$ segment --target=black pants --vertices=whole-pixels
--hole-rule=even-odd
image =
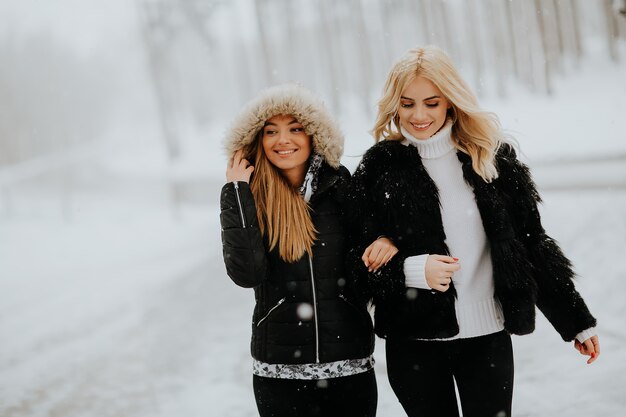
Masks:
[[[367,372],[351,376],[318,380],[299,380],[270,378],[253,376],[253,385],[258,410],[261,417],[306,416],[313,416],[372,417],[376,415],[377,399],[377,386],[374,371],[371,370]]]
[[[479,337],[446,341],[421,341],[388,339],[386,345],[387,370],[390,384],[408,416],[431,417],[458,417],[459,413],[454,385],[456,381],[464,417],[510,417],[511,411],[514,368],[511,338],[505,331]]]

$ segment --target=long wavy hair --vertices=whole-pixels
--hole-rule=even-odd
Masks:
[[[471,157],[473,170],[488,183],[499,176],[495,163],[495,156],[502,143],[509,142],[502,131],[498,117],[493,113],[480,110],[476,97],[462,78],[445,52],[434,45],[409,50],[394,64],[386,80],[382,96],[378,103],[378,114],[372,133],[376,141],[385,140],[401,140],[400,125],[398,114],[401,94],[412,81],[421,76],[430,81],[439,89],[451,105],[447,115],[453,120],[452,135],[456,148]]]
[[[300,259],[305,253],[312,254],[312,248],[317,233],[312,222],[309,205],[295,188],[291,186],[276,167],[270,162],[265,153],[262,144],[263,129],[257,133],[255,140],[244,148],[245,158],[254,162],[254,170],[251,181],[250,186],[255,201],[258,221],[261,232],[268,242],[270,251],[278,247],[279,256],[285,261],[292,263]]]

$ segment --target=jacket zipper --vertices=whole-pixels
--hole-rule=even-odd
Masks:
[[[344,294],[339,294],[339,298],[340,298],[345,302],[350,305],[353,306],[353,304],[349,301],[348,300],[345,296]]]
[[[353,303],[354,302],[349,301],[345,295],[343,294],[339,294],[339,298],[341,299],[347,304],[354,309],[355,309],[359,312],[362,310]],[[365,312],[369,317],[369,311],[368,313],[366,309]]]
[[[319,352],[319,336],[318,319],[317,308],[316,293],[316,289],[314,279],[314,274],[312,260],[312,256],[308,256],[309,260],[310,273],[311,277],[311,281],[313,300],[313,306],[315,329],[315,343],[316,359],[316,363],[320,363]]]
[[[284,297],[278,301],[276,305],[269,310],[257,323],[256,325],[257,327],[261,325],[260,324],[268,318],[270,314],[282,304],[286,299],[286,297]]]
[[[243,209],[241,202],[241,198],[240,198],[238,182],[234,181],[233,183],[234,185],[236,197],[238,204],[240,214],[243,228],[246,228],[246,224]]]

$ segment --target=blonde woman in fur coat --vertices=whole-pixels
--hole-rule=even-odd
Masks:
[[[281,85],[266,90],[250,102],[235,120],[226,140],[227,153],[231,157],[226,174],[228,183],[221,190],[221,217],[223,253],[228,275],[239,286],[254,289],[256,303],[252,321],[253,388],[260,416],[374,416],[376,412],[377,394],[372,355],[374,344],[372,324],[365,303],[355,297],[353,286],[344,269],[347,243],[344,228],[343,201],[350,176],[348,170],[340,164],[344,137],[325,107],[310,91],[295,85]],[[391,245],[379,244],[368,249],[378,259],[371,268],[378,268],[398,251]]]
[[[496,116],[482,110],[446,54],[435,46],[410,50],[392,67],[385,84],[373,133],[377,143],[367,151],[355,172],[348,199],[354,230],[348,268],[363,296],[374,299],[376,333],[386,339],[387,371],[391,386],[409,416],[458,417],[459,411],[455,389],[456,384],[464,417],[510,417],[513,383],[513,356],[510,334],[524,335],[534,330],[536,305],[564,339],[593,362],[601,352],[594,328],[596,321],[573,284],[571,264],[542,227],[537,204],[541,200],[526,166],[519,162],[512,147],[505,141]],[[386,265],[374,273],[368,271],[370,259],[362,254],[364,247],[381,234],[392,241],[400,252]]]

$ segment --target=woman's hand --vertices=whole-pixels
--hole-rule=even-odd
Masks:
[[[387,264],[387,262],[399,251],[392,242],[391,240],[385,237],[380,237],[366,248],[363,254],[362,259],[369,272],[376,272],[381,267]]]
[[[460,265],[458,263],[458,258],[454,258],[449,256],[439,255],[429,255],[425,265],[425,275],[427,283],[431,289],[443,292],[448,291],[454,273],[460,269]]]
[[[235,152],[233,158],[229,162],[227,167],[226,176],[228,182],[241,181],[249,183],[251,175],[254,170],[254,167],[247,160],[242,158],[243,154],[243,150],[239,150]]]
[[[593,362],[599,357],[600,353],[600,347],[598,335],[594,335],[588,339],[583,342],[582,344],[577,340],[574,341],[574,345],[577,350],[583,355],[589,356],[591,357],[587,360],[587,364],[591,364]]]

